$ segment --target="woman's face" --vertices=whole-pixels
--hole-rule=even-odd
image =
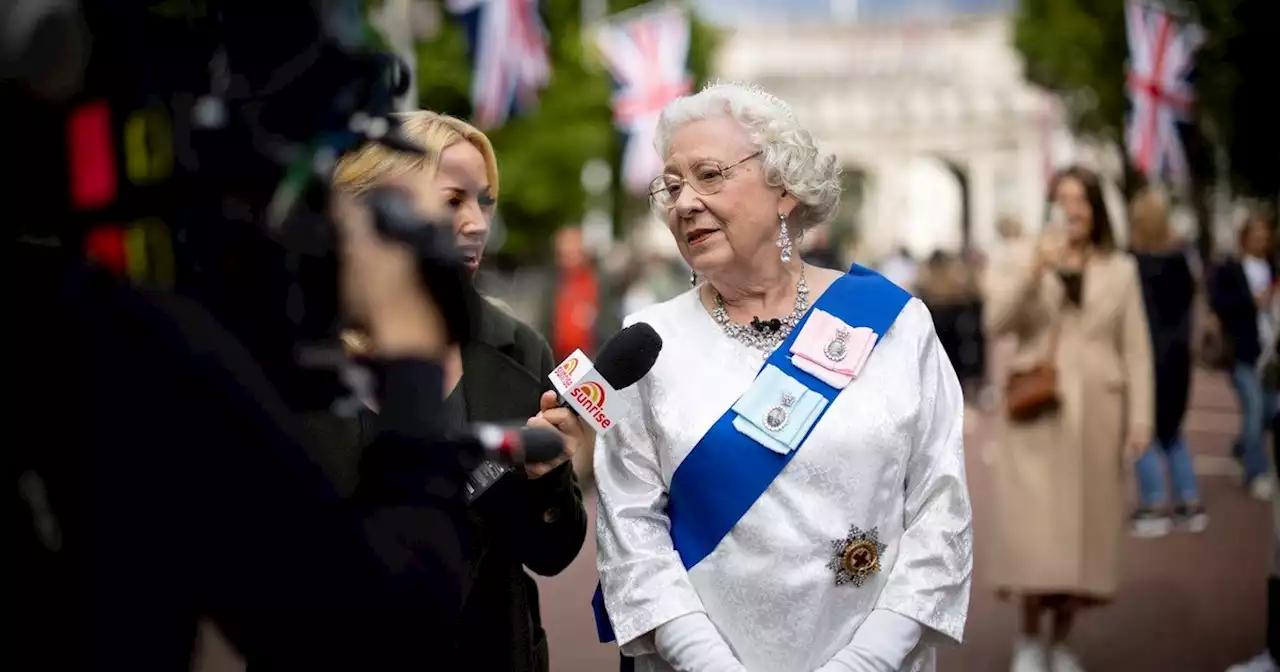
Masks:
[[[566,227],[558,231],[554,238],[555,259],[558,266],[563,269],[574,269],[584,266],[587,262],[581,230],[574,227]]]
[[[1069,240],[1072,244],[1080,244],[1090,241],[1093,225],[1093,213],[1087,197],[1084,185],[1078,179],[1067,177],[1059,181],[1054,197],[1054,204],[1060,208],[1066,219],[1066,233]]]
[[[400,176],[392,180],[392,186],[401,188],[411,196],[417,210],[424,218],[451,220],[457,246],[469,270],[474,273],[479,265],[489,236],[496,203],[489,184],[487,166],[483,155],[473,144],[463,141],[449,146],[441,153],[438,170],[435,176],[429,176],[419,171]]]
[[[737,264],[754,267],[766,262],[769,254],[776,260],[779,253],[775,245],[779,227],[778,213],[789,214],[797,202],[779,188],[767,186],[761,165],[757,157],[743,161],[757,152],[737,122],[726,116],[687,123],[677,130],[672,139],[666,160],[665,175],[686,180],[678,190],[678,195],[666,210],[667,224],[685,260],[699,274],[714,278],[719,270]],[[717,171],[724,173],[715,190],[690,186],[707,184]],[[700,188],[704,191],[716,191],[712,194],[699,193]]]
[[[1258,258],[1265,258],[1268,254],[1270,247],[1270,229],[1264,222],[1258,221],[1254,221],[1249,224],[1244,237],[1244,249],[1245,253]]]

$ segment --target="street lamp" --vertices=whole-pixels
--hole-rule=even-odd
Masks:
[[[588,208],[581,224],[584,245],[599,257],[606,254],[612,246],[613,239],[612,224],[609,207],[609,192],[613,178],[613,172],[607,160],[596,158],[588,161],[584,164],[580,177],[582,186],[588,202]]]

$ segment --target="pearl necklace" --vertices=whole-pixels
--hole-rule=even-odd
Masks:
[[[766,359],[790,333],[803,317],[809,308],[808,294],[809,290],[802,265],[796,291],[795,304],[792,313],[776,321],[777,328],[761,329],[757,327],[736,323],[729,318],[723,298],[719,292],[715,292],[715,306],[711,313],[713,318],[720,326],[726,335],[750,347],[761,351]],[[759,323],[758,317],[753,323]]]

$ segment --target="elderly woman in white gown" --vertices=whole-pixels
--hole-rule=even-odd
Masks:
[[[805,265],[794,250],[803,231],[833,219],[841,197],[836,157],[819,150],[784,102],[752,86],[719,83],[669,104],[660,118],[657,143],[667,167],[653,185],[652,198],[699,282],[691,291],[627,317],[626,323],[648,322],[666,344],[649,376],[620,394],[614,431],[600,437],[595,458],[599,492],[597,624],[603,641],[615,641],[634,669],[709,672],[887,671],[933,669],[935,643],[960,640],[967,613],[972,567],[971,511],[964,471],[962,393],[924,305],[875,272],[857,266],[847,274]]]

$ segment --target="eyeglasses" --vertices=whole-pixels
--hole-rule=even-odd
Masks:
[[[667,174],[654,179],[650,186],[650,197],[655,204],[664,208],[671,207],[678,199],[686,183],[696,192],[702,195],[713,195],[721,191],[727,178],[729,171],[743,163],[759,156],[762,152],[757,152],[726,166],[721,166],[715,162],[703,162],[693,166],[691,179],[677,175]]]

